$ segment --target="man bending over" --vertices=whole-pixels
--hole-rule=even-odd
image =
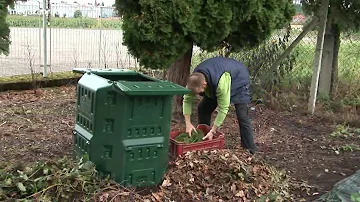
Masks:
[[[186,132],[190,135],[193,130],[196,130],[189,119],[192,112],[192,107],[197,95],[204,96],[198,107],[198,120],[199,124],[205,124],[211,126],[211,115],[218,107],[218,112],[211,129],[202,140],[208,139],[211,140],[216,132],[223,122],[228,112],[230,104],[234,104],[236,109],[236,113],[239,125],[241,137],[241,146],[248,150],[253,155],[256,151],[256,147],[254,143],[252,126],[248,114],[248,106],[247,106],[251,99],[249,91],[249,86],[250,82],[249,73],[246,67],[241,63],[234,59],[219,56],[204,61],[195,68],[193,73],[188,77],[187,88],[191,90],[191,93],[184,95],[183,106],[183,112],[186,123]]]

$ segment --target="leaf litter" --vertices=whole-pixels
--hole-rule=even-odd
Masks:
[[[168,198],[177,201],[184,201],[190,199],[194,201],[252,201],[256,199],[266,198],[274,200],[289,199],[290,195],[289,177],[272,167],[261,162],[249,155],[243,150],[227,150],[199,151],[189,152],[185,155],[177,159],[175,163],[176,167],[170,169],[167,173],[161,191],[163,191]]]
[[[250,156],[243,150],[215,150],[211,151],[201,151],[189,152],[175,160],[175,166],[168,169],[163,181],[157,190],[144,194],[138,193],[133,189],[122,187],[109,179],[97,177],[94,165],[87,161],[76,163],[67,157],[56,161],[40,161],[31,166],[11,165],[0,168],[0,200],[21,199],[44,201],[97,201],[101,202],[112,201],[147,201],[151,202],[160,201],[275,201],[289,201],[290,196],[289,178],[283,173],[261,162]]]
[[[290,193],[297,194],[299,198],[304,196],[306,201],[311,201],[317,198],[313,193],[322,194],[326,191],[331,189],[334,183],[358,170],[359,151],[334,153],[333,147],[351,144],[356,141],[360,134],[356,130],[354,137],[342,138],[330,138],[330,134],[333,130],[333,121],[329,121],[318,118],[304,116],[299,114],[268,110],[257,110],[256,114],[252,111],[254,130],[256,135],[255,140],[259,147],[257,158],[263,158],[267,163],[286,170],[291,176],[304,183],[296,185],[300,189]],[[0,163],[7,163],[20,162],[26,165],[38,160],[51,160],[71,155],[72,147],[72,134],[75,112],[75,86],[40,89],[35,95],[33,91],[5,92],[0,93]],[[225,121],[226,127],[222,128],[226,138],[225,147],[231,149],[240,149],[240,137],[238,133],[238,124],[234,113],[230,113]],[[119,188],[116,184],[104,190],[103,201],[111,200],[119,192]],[[183,130],[183,124],[180,117],[173,116],[172,130]],[[336,172],[325,173],[323,169],[336,168]],[[283,176],[281,172],[273,171],[273,175]],[[155,196],[149,195],[150,199],[141,199],[140,201],[152,200]],[[269,198],[276,198],[277,194],[269,194]],[[277,183],[283,184],[283,180],[280,176]],[[169,181],[168,187],[174,186],[173,182]],[[196,177],[194,176],[189,180],[195,182]],[[290,182],[292,187],[299,182]],[[124,191],[132,196],[133,191]],[[276,128],[275,132],[271,132],[271,128]],[[27,183],[23,184],[28,191]],[[84,201],[82,198],[74,201]],[[288,188],[275,190],[288,190]],[[276,132],[281,130],[281,135]],[[303,181],[306,178],[309,182]],[[191,163],[194,168],[195,163]],[[158,194],[164,198],[165,196]]]

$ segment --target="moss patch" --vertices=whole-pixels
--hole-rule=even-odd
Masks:
[[[80,77],[83,75],[81,74],[71,72],[73,71],[69,71],[67,72],[63,72],[49,73],[47,78],[43,78],[43,75],[39,74],[33,74],[35,75],[28,74],[18,75],[12,76],[0,77],[0,83],[10,83],[27,82],[31,82],[33,81],[32,77],[33,75],[36,81],[56,80],[74,78]]]

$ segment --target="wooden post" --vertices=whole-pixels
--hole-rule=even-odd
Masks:
[[[308,110],[311,115],[313,115],[315,111],[315,106],[317,94],[319,78],[321,67],[322,54],[323,50],[324,38],[327,20],[327,16],[329,7],[329,0],[322,0],[322,4],[319,11],[319,19],[320,17],[318,32],[316,48],[315,52],[314,63],[312,79],[310,91],[310,96],[308,106]]]

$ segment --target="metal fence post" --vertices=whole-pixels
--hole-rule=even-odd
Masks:
[[[46,4],[46,0],[43,0],[43,44],[44,42],[43,47],[44,51],[43,66],[43,77],[47,77],[47,37],[46,30],[47,32],[46,28],[47,24],[46,14],[46,10],[45,6]]]
[[[102,42],[102,11],[103,7],[100,6],[100,23],[99,27],[100,25],[99,32],[99,36],[100,34],[99,39],[99,51],[98,55],[99,59],[99,68],[101,65],[101,52],[102,46],[101,48]]]

